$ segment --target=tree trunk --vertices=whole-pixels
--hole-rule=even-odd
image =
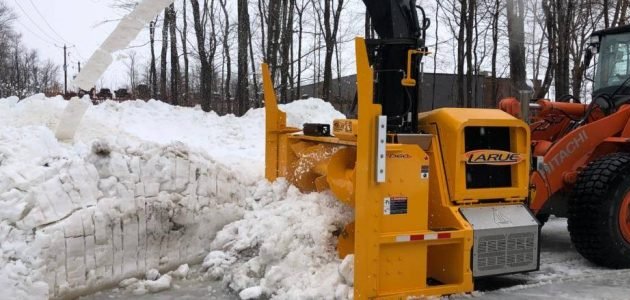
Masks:
[[[459,0],[460,4],[460,19],[458,36],[457,45],[457,88],[458,98],[457,103],[458,107],[466,107],[467,104],[466,97],[464,81],[465,79],[464,73],[465,55],[465,27],[467,23],[467,0]]]
[[[298,42],[297,59],[298,57],[297,64],[297,84],[296,91],[294,95],[294,99],[301,99],[302,63],[302,58],[303,32],[304,34],[303,25],[303,15],[306,5],[302,1],[299,7],[296,7],[298,18],[297,23],[298,21]]]
[[[161,58],[160,81],[160,97],[162,101],[168,102],[167,89],[167,60],[168,42],[169,16],[168,7],[164,11],[164,16],[162,32],[162,39]]]
[[[156,19],[150,23],[150,41],[151,53],[150,70],[151,98],[157,99],[158,90],[157,77],[156,61],[155,48],[155,35]]]
[[[494,9],[492,17],[492,42],[491,69],[491,79],[492,81],[491,86],[491,90],[492,100],[497,103],[498,99],[498,94],[497,79],[497,65],[498,43],[498,35],[499,31],[498,24],[500,13],[501,8],[500,7],[501,3],[499,0],[495,0]]]
[[[473,42],[475,39],[473,32],[475,26],[476,4],[476,0],[468,0],[466,27],[466,63],[467,67],[466,74],[466,100],[465,107],[472,107],[474,104],[474,97],[473,92],[474,88],[473,75],[474,77],[473,56],[474,53],[473,48]]]
[[[552,0],[542,0],[542,7],[545,17],[545,24],[548,40],[548,60],[547,67],[543,81],[540,88],[537,93],[534,97],[536,99],[543,99],[548,92],[554,77],[555,69],[557,65],[556,60],[556,45],[557,45],[556,41],[557,39],[555,25],[555,14],[553,10],[553,5]]]
[[[225,19],[223,36],[223,51],[225,56],[226,62],[225,66],[226,70],[225,85],[225,90],[224,97],[227,102],[232,104],[231,97],[231,90],[230,92],[231,84],[231,60],[229,40],[229,26],[230,28],[229,16],[226,5],[226,0],[219,0],[223,14]],[[234,112],[232,108],[230,112]]]
[[[249,49],[251,65],[252,72],[253,74],[252,78],[254,91],[253,96],[255,101],[254,104],[256,108],[262,107],[261,100],[259,96],[259,91],[257,77],[256,72],[257,68],[257,64],[256,64],[254,55],[252,39],[252,30],[250,29],[248,33]]]
[[[282,63],[280,68],[281,84],[280,89],[281,103],[287,103],[289,99],[288,90],[288,81],[290,76],[289,71],[291,63],[290,58],[290,54],[292,51],[291,46],[291,42],[293,38],[293,13],[295,4],[295,0],[283,0],[283,17],[281,45],[281,57]]]
[[[240,117],[246,112],[249,107],[248,72],[248,40],[250,36],[248,4],[248,0],[238,0],[237,6],[238,14],[238,47],[237,70],[237,75],[236,100],[238,109],[237,113]]]
[[[610,3],[609,4],[609,0],[603,0],[602,6],[603,8],[604,20],[604,24],[605,28],[611,27],[610,26],[609,15],[608,15]]]
[[[189,68],[188,47],[187,42],[188,44],[187,35],[188,26],[187,13],[187,8],[186,1],[184,1],[182,7],[182,12],[183,26],[181,34],[182,46],[183,55],[184,63],[184,82],[183,86],[184,90],[183,101],[182,105],[190,105],[190,87]]]
[[[322,31],[324,34],[325,50],[324,73],[324,77],[322,89],[322,98],[328,101],[332,100],[331,99],[332,71],[332,63],[334,51],[334,47],[336,42],[339,25],[339,20],[344,1],[345,0],[337,0],[337,7],[335,11],[332,11],[333,0],[324,0],[324,27]]]
[[[210,84],[212,75],[211,72],[210,62],[208,58],[208,54],[206,51],[206,43],[205,39],[206,35],[205,26],[202,22],[199,4],[198,0],[190,0],[192,8],[193,14],[194,26],[201,68],[200,81],[200,88],[201,106],[203,110],[207,112],[211,110],[211,101],[212,97]],[[206,9],[208,3],[204,2],[204,16]]]
[[[174,4],[171,4],[169,8],[169,26],[170,36],[171,66],[171,99],[170,103],[173,105],[179,105],[179,82],[180,78],[179,65],[179,58],[177,45],[176,22],[176,14]]]
[[[269,0],[268,12],[267,25],[267,41],[266,60],[269,65],[272,77],[275,79],[276,72],[278,65],[278,60],[279,40],[281,28],[281,0]]]
[[[524,26],[525,8],[524,0],[507,0],[507,6],[508,26],[509,46],[510,76],[513,96],[519,91],[527,88],[526,79],[525,44]]]
[[[258,9],[260,18],[260,22],[261,42],[261,50],[263,58],[267,59],[266,46],[266,42],[265,27],[266,21],[265,14],[264,1],[266,0],[258,0]]]
[[[560,99],[561,97],[570,93],[570,48],[571,28],[570,23],[573,22],[573,5],[571,0],[555,0],[555,9],[557,29],[557,57],[555,72],[555,92],[556,99]]]

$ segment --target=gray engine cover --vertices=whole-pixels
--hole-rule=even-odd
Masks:
[[[526,206],[520,205],[504,205],[481,207],[460,208],[461,213],[473,227],[474,233],[474,244],[472,254],[473,277],[480,277],[538,270],[539,266],[539,223]]]

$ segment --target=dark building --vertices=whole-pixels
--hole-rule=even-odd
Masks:
[[[419,109],[421,112],[443,107],[457,107],[457,75],[440,73],[434,74],[429,74],[425,73],[422,79],[421,86],[421,93]],[[473,81],[474,85],[473,92],[473,99],[470,100],[470,107],[479,108],[496,108],[500,99],[511,96],[516,96],[511,94],[511,84],[509,79],[503,78],[497,79],[497,99],[492,99],[492,93],[489,89],[493,87],[491,78],[483,75],[475,75]],[[333,80],[331,98],[327,100],[332,103],[335,108],[348,116],[352,116],[353,103],[356,91],[356,75],[351,75]],[[321,96],[321,83],[314,85],[313,84],[302,86],[300,92],[301,98]]]

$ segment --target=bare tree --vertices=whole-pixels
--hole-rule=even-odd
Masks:
[[[547,39],[548,59],[547,67],[541,87],[533,97],[537,99],[543,98],[548,92],[553,80],[556,68],[557,50],[556,51],[557,32],[555,28],[555,12],[552,6],[552,0],[542,0],[542,7],[545,18],[545,21],[544,21]]]
[[[238,14],[238,46],[237,69],[237,74],[236,101],[238,106],[237,115],[243,115],[247,110],[249,101],[248,78],[248,43],[250,36],[248,5],[248,0],[238,0],[237,6]]]
[[[30,94],[43,92],[48,93],[59,93],[61,91],[58,79],[59,70],[59,66],[49,60],[42,62],[37,51],[26,48],[22,42],[22,38],[13,26],[13,22],[17,18],[11,8],[4,2],[0,2],[0,71],[0,97],[5,97],[14,95],[20,97],[24,97]]]
[[[230,90],[231,86],[231,58],[229,41],[230,33],[230,25],[229,16],[226,5],[226,0],[219,0],[220,6],[223,13],[224,21],[222,44],[223,44],[223,52],[226,60],[224,65],[226,69],[225,71],[224,92],[224,96],[225,100],[231,103],[231,94]]]
[[[168,9],[169,23],[170,45],[171,59],[170,57],[171,69],[171,88],[170,103],[174,105],[179,105],[179,81],[180,77],[179,66],[179,58],[177,45],[176,24],[176,14],[174,4],[171,4]]]
[[[278,65],[279,41],[281,29],[281,22],[282,8],[281,1],[287,1],[285,0],[269,0],[269,3],[267,11],[267,36],[266,61],[270,66],[272,78],[275,78],[276,72]]]
[[[167,7],[164,11],[163,23],[162,32],[162,41],[160,61],[161,62],[160,73],[160,98],[164,101],[168,101],[167,88],[167,61],[168,43],[169,17],[169,10]]]
[[[206,36],[207,36],[205,27],[208,16],[208,1],[204,0],[203,11],[200,11],[199,0],[190,0],[192,8],[193,14],[195,33],[197,41],[197,49],[201,68],[200,81],[200,88],[201,106],[204,111],[211,111],[212,87],[211,85],[212,81],[212,75],[211,58],[214,56],[209,54],[206,49]]]
[[[584,60],[584,54],[588,36],[593,32],[605,13],[605,12],[594,11],[591,1],[587,0],[580,0],[575,2],[575,8],[574,19],[571,23],[572,27],[571,32],[573,33],[570,40],[570,53],[572,69],[571,70],[571,84],[572,94],[575,100],[579,101],[581,97],[584,82],[583,79],[587,67]],[[622,2],[626,1],[618,1]]]
[[[523,0],[508,0],[506,7],[507,11],[509,46],[510,70],[510,77],[514,95],[515,92],[526,88],[526,82],[527,78],[526,73],[524,24],[525,16],[525,4]]]
[[[157,20],[157,16],[155,20],[151,21],[150,26],[150,46],[151,50],[150,71],[150,76],[151,93],[151,97],[157,98],[158,89],[157,78],[156,58],[155,51],[155,29]]]
[[[476,11],[477,5],[476,0],[468,0],[467,6],[467,10],[465,26],[466,30],[466,93],[464,107],[471,107],[473,103],[474,95],[473,96],[474,85],[473,78],[475,74],[475,69],[476,69],[473,65],[473,57],[476,53],[473,49],[473,44],[477,39],[476,35],[474,34],[474,30],[476,30]]]
[[[298,33],[297,65],[297,86],[294,93],[293,98],[298,99],[301,95],[302,68],[302,50],[303,44],[304,24],[304,13],[311,0],[300,0],[299,5],[296,5],[295,7],[297,15]]]
[[[182,42],[182,52],[184,63],[184,68],[183,72],[184,78],[183,88],[184,88],[183,98],[182,100],[184,105],[190,105],[190,81],[189,68],[188,45],[188,40],[187,36],[188,32],[187,7],[187,1],[184,0],[182,4],[182,17],[183,27],[180,34]]]
[[[127,75],[129,79],[129,86],[130,92],[134,92],[137,85],[138,79],[138,71],[137,52],[136,52],[132,50],[126,52],[127,59],[124,63],[127,69]]]
[[[556,99],[558,99],[562,96],[570,94],[570,38],[573,34],[571,31],[575,4],[574,1],[566,0],[556,0],[552,1],[556,19],[555,20],[555,29],[557,38],[556,43],[557,44],[556,49],[555,82],[555,87]]]
[[[280,48],[281,59],[282,63],[280,67],[280,74],[281,78],[280,83],[280,87],[281,103],[287,103],[289,99],[288,90],[288,82],[290,78],[289,70],[292,63],[291,59],[293,35],[293,23],[295,0],[283,0],[282,19],[281,50]]]
[[[344,3],[344,0],[336,0],[337,2],[336,9],[333,10],[334,0],[323,0],[324,4],[323,13],[323,24],[320,23],[324,37],[325,49],[324,72],[324,79],[322,89],[322,98],[330,100],[332,77],[332,62],[335,44],[337,40],[337,35],[339,27],[339,22]]]
[[[467,0],[459,0],[459,28],[457,42],[457,78],[458,100],[458,106],[463,107],[468,107],[468,101],[467,97],[468,93],[465,93],[464,86],[465,88],[464,79],[465,79],[464,74],[465,65],[464,65],[466,57],[465,48],[465,36],[467,20]]]
[[[491,66],[491,75],[492,83],[491,87],[492,99],[496,102],[498,97],[497,93],[498,91],[497,82],[497,59],[498,53],[499,23],[499,19],[501,8],[501,2],[498,0],[494,0],[494,4],[492,14],[492,26],[491,24],[492,32],[492,43]]]

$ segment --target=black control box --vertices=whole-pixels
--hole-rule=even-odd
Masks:
[[[328,124],[308,123],[303,124],[303,131],[304,135],[309,136],[330,136],[330,125]]]

